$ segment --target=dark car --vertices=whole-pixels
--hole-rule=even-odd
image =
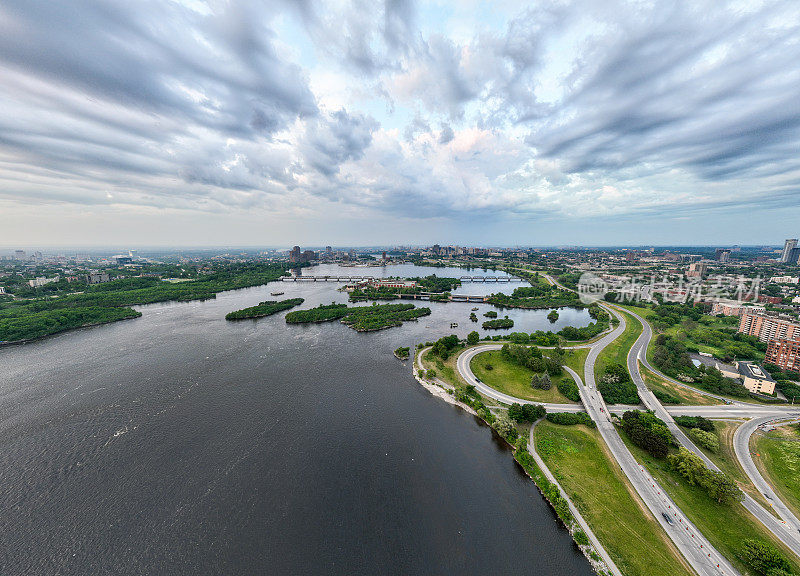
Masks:
[[[672,519],[667,513],[663,512],[662,511],[662,515],[667,522],[671,525],[675,524],[674,523]]]

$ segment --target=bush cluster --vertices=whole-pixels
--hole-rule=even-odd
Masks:
[[[663,458],[667,456],[670,445],[674,443],[672,435],[664,422],[657,417],[650,411],[645,412],[634,410],[624,412],[622,420],[623,429],[634,444],[645,450],[656,458]]]
[[[589,415],[585,412],[570,413],[566,412],[562,412],[560,413],[548,413],[546,417],[549,422],[561,425],[575,425],[582,424],[594,428],[596,425]]]

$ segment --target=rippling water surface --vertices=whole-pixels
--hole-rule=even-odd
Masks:
[[[307,299],[303,307],[347,299],[332,283],[278,283],[220,294],[214,301],[143,306],[140,319],[71,332],[26,345],[0,348],[0,574],[495,574],[589,575],[590,569],[535,488],[514,463],[508,450],[475,418],[431,396],[412,379],[410,365],[394,359],[393,349],[457,332],[463,336],[476,326],[467,320],[472,304],[430,304],[433,315],[391,330],[362,335],[338,323],[287,327],[282,314],[254,321],[225,322],[224,313],[270,299],[271,290]],[[367,270],[371,275],[462,275],[463,271],[402,266]],[[549,329],[545,311],[508,311],[520,330]],[[520,283],[496,285],[467,283],[458,291],[473,294],[511,290]],[[563,310],[555,327],[588,324],[586,311]],[[364,269],[320,267],[312,272],[364,273]]]

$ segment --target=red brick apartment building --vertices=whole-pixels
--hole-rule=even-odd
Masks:
[[[770,340],[777,339],[796,341],[800,340],[800,325],[790,319],[776,316],[770,316],[748,312],[743,312],[741,316],[738,331],[750,335],[755,336],[764,342],[769,342]]]
[[[782,339],[774,339],[769,341],[768,347],[765,356],[765,362],[779,366],[782,370],[790,370],[800,372],[800,342],[792,340]]]

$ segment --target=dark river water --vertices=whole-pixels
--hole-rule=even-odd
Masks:
[[[457,332],[463,336],[476,326],[467,319],[472,304],[431,304],[432,315],[390,330],[362,335],[338,323],[287,327],[282,314],[254,321],[225,322],[224,313],[269,299],[271,290],[306,298],[305,307],[347,299],[333,283],[274,283],[266,286],[224,293],[211,301],[143,306],[140,319],[66,333],[31,344],[0,349],[0,574],[35,574],[481,574],[589,575],[592,571],[533,484],[513,461],[510,453],[479,420],[431,396],[412,377],[410,364],[397,361],[391,353],[395,348]],[[340,272],[397,275],[461,275],[461,271],[407,267],[346,269]],[[549,329],[545,311],[511,311],[519,330]],[[563,310],[556,326],[586,324],[590,320],[584,311]],[[463,293],[507,291],[522,284],[485,285],[477,283],[462,286]]]

